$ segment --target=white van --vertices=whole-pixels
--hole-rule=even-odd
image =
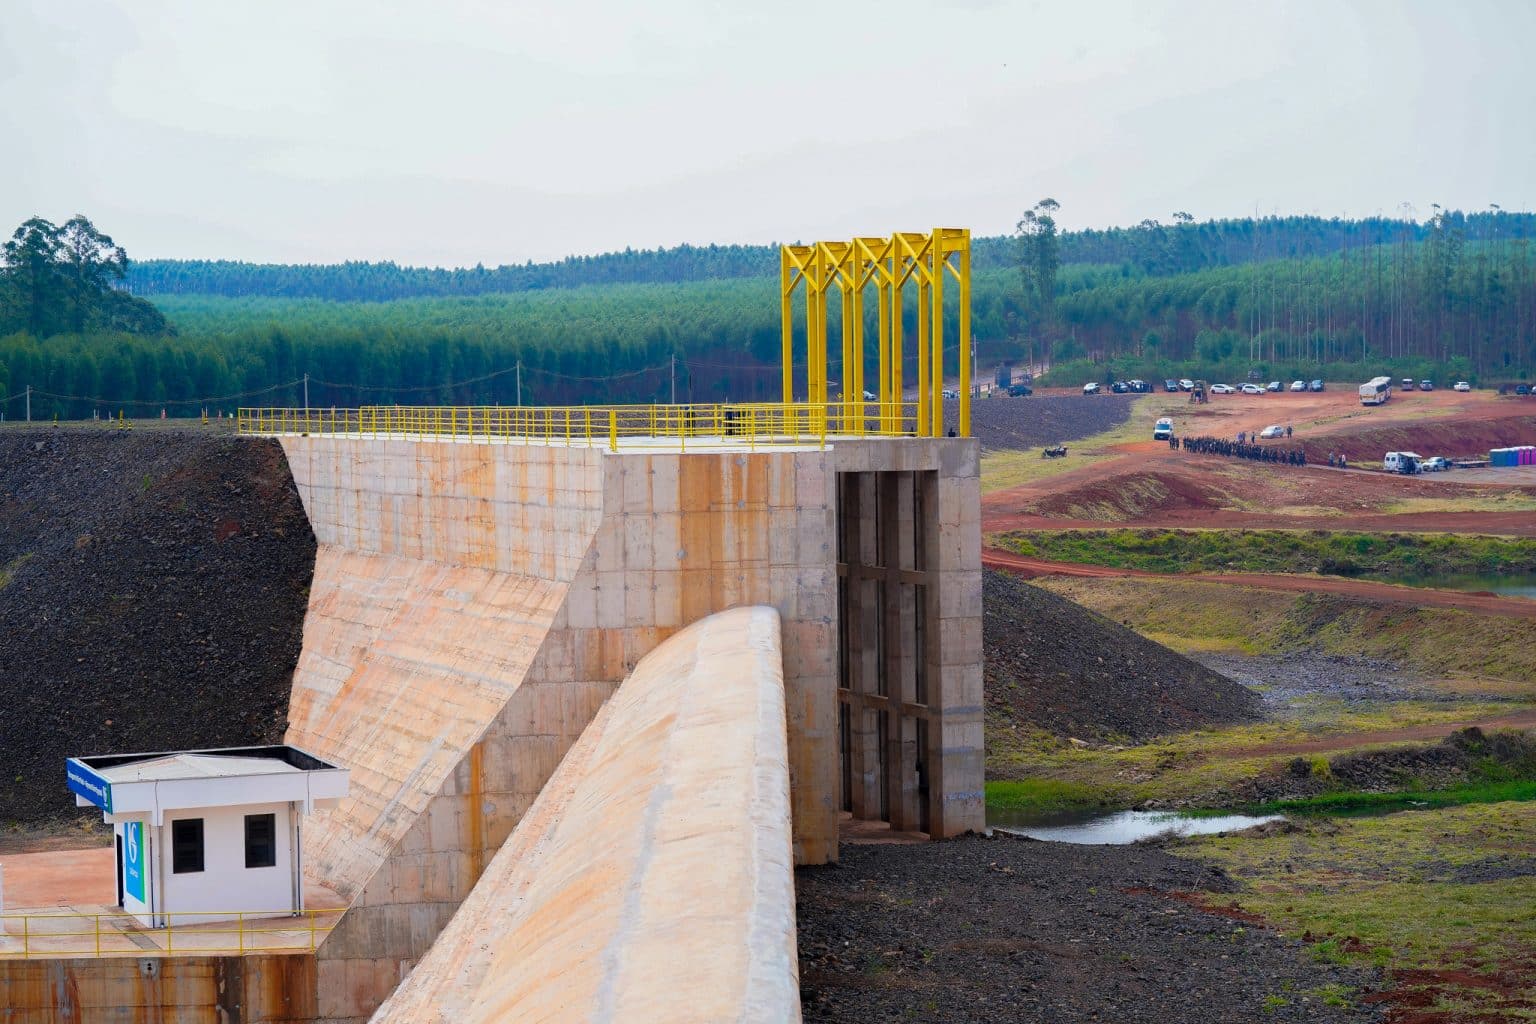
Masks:
[[[1157,420],[1154,426],[1153,439],[1156,440],[1165,441],[1173,436],[1173,423],[1170,417],[1164,417]]]
[[[1421,471],[1422,456],[1412,452],[1387,452],[1383,464],[1383,469],[1388,472],[1401,473],[1416,473]]]

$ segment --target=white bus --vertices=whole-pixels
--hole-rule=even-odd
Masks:
[[[1359,391],[1360,400],[1362,405],[1378,405],[1386,403],[1391,396],[1392,384],[1391,377],[1379,376],[1360,386]]]

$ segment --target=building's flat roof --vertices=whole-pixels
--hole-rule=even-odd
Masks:
[[[149,760],[133,762],[99,770],[100,775],[112,782],[135,782],[177,779],[212,778],[299,773],[302,769],[284,761],[273,758],[190,753],[178,753]]]

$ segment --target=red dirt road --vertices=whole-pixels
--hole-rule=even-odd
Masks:
[[[1097,578],[1134,577],[1183,582],[1215,583],[1289,592],[1334,594],[1355,599],[1421,607],[1426,606],[1448,607],[1465,611],[1513,617],[1536,621],[1536,601],[1481,592],[1460,592],[1407,587],[1384,583],[1340,578],[1248,573],[1195,573],[1171,575],[1138,570],[1057,562],[1021,556],[1001,549],[983,547],[982,558],[983,566],[1009,571],[1027,578],[1052,575]]]

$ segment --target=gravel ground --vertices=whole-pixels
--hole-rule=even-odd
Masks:
[[[972,433],[979,439],[984,450],[993,451],[1027,449],[1074,441],[1109,430],[1125,422],[1129,417],[1137,395],[1111,395],[1093,396],[1049,396],[1041,395],[1013,398],[989,398],[975,401],[972,405]]]
[[[1206,912],[1201,906],[1223,907],[1234,885],[1218,870],[1141,846],[1093,847],[1037,842],[998,835],[921,844],[843,845],[841,865],[797,870],[797,905],[803,1010],[807,1022],[923,1021],[928,1022],[1154,1022],[1158,1024],[1380,1021],[1378,1010],[1325,1006],[1320,990],[1329,985],[1364,991],[1378,984],[1372,973],[1313,962],[1299,945],[1230,912]]]
[[[7,705],[0,717],[0,823],[31,825],[80,817],[64,784],[63,760],[70,755],[241,745],[279,741],[285,728],[290,679],[297,659],[316,546],[281,449],[275,442],[242,440],[202,430],[119,430],[41,427],[0,431],[0,657]]]
[[[1149,640],[1103,616],[1004,572],[984,569],[983,585],[985,688],[988,712],[1062,735],[1084,739],[1129,737],[1138,740],[1217,723],[1257,719],[1262,703],[1255,694],[1221,674]]]
[[[1303,653],[1289,653],[1282,655],[1256,655],[1201,653],[1192,657],[1207,668],[1261,692],[1267,711],[1282,712],[1299,698],[1324,697],[1352,704],[1370,704],[1385,700],[1426,699],[1465,700],[1464,696],[1443,693],[1421,685],[1418,678],[1390,662],[1374,659]]]

